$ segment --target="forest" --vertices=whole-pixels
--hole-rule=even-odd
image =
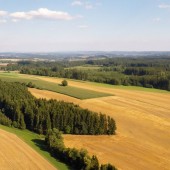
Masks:
[[[66,134],[79,134],[86,135],[84,134],[95,135],[101,135],[106,134],[110,135],[115,134],[116,126],[114,119],[101,113],[97,113],[90,111],[86,109],[83,109],[78,106],[71,103],[67,103],[62,101],[51,100],[41,99],[37,99],[31,95],[28,91],[26,86],[19,83],[9,83],[0,81],[0,117],[2,117],[1,121],[8,122],[8,124],[12,123],[13,126],[22,129],[26,128],[41,134],[46,134],[48,130],[52,128],[56,128],[62,131]],[[4,114],[7,118],[1,115]]]
[[[28,129],[37,133],[46,135],[45,142],[50,151],[52,156],[66,163],[75,169],[80,170],[117,170],[114,166],[110,164],[105,164],[100,166],[97,157],[95,156],[90,157],[87,151],[82,149],[80,150],[73,148],[66,148],[63,141],[61,133],[68,134],[91,135],[105,135],[103,134],[111,135],[115,134],[116,126],[114,119],[109,117],[104,114],[92,112],[86,109],[83,109],[78,106],[71,103],[67,103],[62,101],[50,100],[48,101],[44,99],[37,99],[31,95],[31,93],[27,89],[26,85],[18,82],[5,82],[0,80],[0,124],[11,127],[22,129]]]
[[[9,70],[19,70],[23,74],[29,74],[47,76],[55,77],[59,77],[73,79],[88,81],[103,83],[115,85],[134,86],[139,86],[149,88],[154,88],[166,90],[170,91],[170,58],[166,57],[159,58],[149,57],[143,57],[138,58],[132,57],[124,57],[119,58],[109,58],[101,60],[102,59],[96,60],[74,61],[43,62],[20,61],[16,64],[10,64],[4,69]],[[88,69],[88,67],[96,67],[96,66],[100,68],[96,69]],[[80,67],[87,68],[82,70]]]

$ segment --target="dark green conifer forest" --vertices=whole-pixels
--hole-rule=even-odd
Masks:
[[[41,134],[46,134],[48,130],[52,128],[56,128],[66,134],[97,135],[101,135],[106,134],[110,135],[115,134],[116,126],[115,121],[111,118],[105,114],[97,113],[90,111],[86,109],[83,109],[78,106],[71,103],[67,103],[62,101],[51,100],[41,99],[37,99],[31,95],[28,91],[26,86],[19,83],[12,83],[0,81],[0,115],[2,124],[12,125],[17,128],[24,129],[26,128]]]

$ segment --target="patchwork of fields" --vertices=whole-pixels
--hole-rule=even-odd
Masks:
[[[161,170],[159,169],[169,170],[170,164],[170,138],[169,134],[170,124],[170,107],[169,103],[170,99],[170,93],[165,91],[160,90],[131,87],[113,86],[94,83],[68,80],[69,86],[79,89],[95,91],[97,93],[101,93],[110,94],[107,96],[82,100],[69,96],[45,90],[29,89],[32,94],[38,98],[42,98],[62,100],[78,104],[82,107],[95,111],[104,113],[111,116],[116,120],[117,126],[117,136],[84,136],[64,135],[65,144],[70,147],[85,148],[92,154],[96,154],[98,157],[101,163],[105,163],[110,162],[120,169],[125,170]],[[52,83],[58,85],[62,79],[45,77],[24,75],[24,78],[28,80],[31,78],[36,79],[40,82],[42,81],[48,84]]]
[[[121,87],[111,88],[104,85],[97,86],[97,84],[93,83],[73,81],[69,81],[69,84],[75,87],[79,87],[92,90],[113,94],[114,96],[91,99],[83,100],[79,100],[71,97],[46,91],[40,91],[36,89],[30,89],[31,93],[37,97],[50,99],[51,98],[73,102],[80,105],[81,107],[90,109],[91,110],[105,113],[116,119],[118,131],[116,136],[81,136],[65,135],[65,144],[70,147],[85,148],[92,154],[96,154],[99,158],[100,162],[104,163],[109,162],[121,169],[126,170],[156,170],[160,169],[169,170],[170,164],[170,138],[169,134],[170,124],[170,107],[169,103],[170,99],[170,93],[164,91],[140,88],[124,87],[126,88]],[[56,79],[43,77],[39,78],[43,80],[56,83],[60,82],[60,79]]]

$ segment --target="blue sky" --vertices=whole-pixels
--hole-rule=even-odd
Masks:
[[[38,52],[61,51],[140,51],[170,51],[170,0],[11,0],[0,0],[0,51],[3,52],[7,51],[14,52]]]

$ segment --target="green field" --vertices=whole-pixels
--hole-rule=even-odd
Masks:
[[[0,79],[6,81],[14,81],[23,82],[27,83],[31,81],[33,83],[38,87],[42,88],[43,89],[59,93],[74,97],[80,99],[86,99],[102,97],[111,96],[110,94],[97,92],[96,91],[88,90],[80,88],[72,87],[71,86],[63,87],[55,83],[45,81],[38,79],[38,76],[32,76],[30,75],[26,77],[25,76],[24,74],[19,74],[16,72],[9,72],[11,73],[5,72],[0,72]],[[152,88],[147,88],[135,86],[129,86],[115,85],[111,85],[102,83],[98,83],[86,81],[77,80],[71,79],[66,79],[69,81],[81,82],[85,85],[84,86],[87,84],[90,84],[94,86],[110,88],[118,89],[133,90],[150,92],[165,93],[169,93],[169,91],[156,89]]]
[[[14,128],[7,127],[2,125],[0,125],[0,129],[2,129],[11,133],[16,134],[16,135],[30,146],[41,155],[47,160],[54,166],[58,169],[61,170],[69,170],[69,168],[66,164],[62,163],[51,156],[49,152],[48,152],[46,147],[44,143],[44,137],[41,135],[39,135],[30,131],[26,130],[21,130]]]
[[[92,82],[88,82],[89,84],[94,85],[100,87],[112,88],[117,89],[131,90],[142,91],[149,92],[164,93],[170,93],[170,91],[158,89],[152,88],[148,88],[136,86],[128,86],[118,85],[114,85],[99,83]]]
[[[111,96],[110,94],[98,92],[90,90],[82,89],[83,88],[78,88],[70,86],[68,86],[64,87],[60,85],[55,83],[49,82],[36,78],[36,76],[30,76],[25,77],[25,75],[20,74],[13,72],[10,73],[6,72],[0,72],[0,79],[4,81],[21,82],[22,82],[26,83],[31,82],[37,86],[38,87],[42,89],[51,91],[67,95],[75,98],[82,99],[86,99],[102,97]]]
[[[93,65],[84,65],[80,66],[76,66],[67,68],[65,69],[72,69],[85,70],[98,70],[102,67],[101,66],[95,65],[91,66]]]

